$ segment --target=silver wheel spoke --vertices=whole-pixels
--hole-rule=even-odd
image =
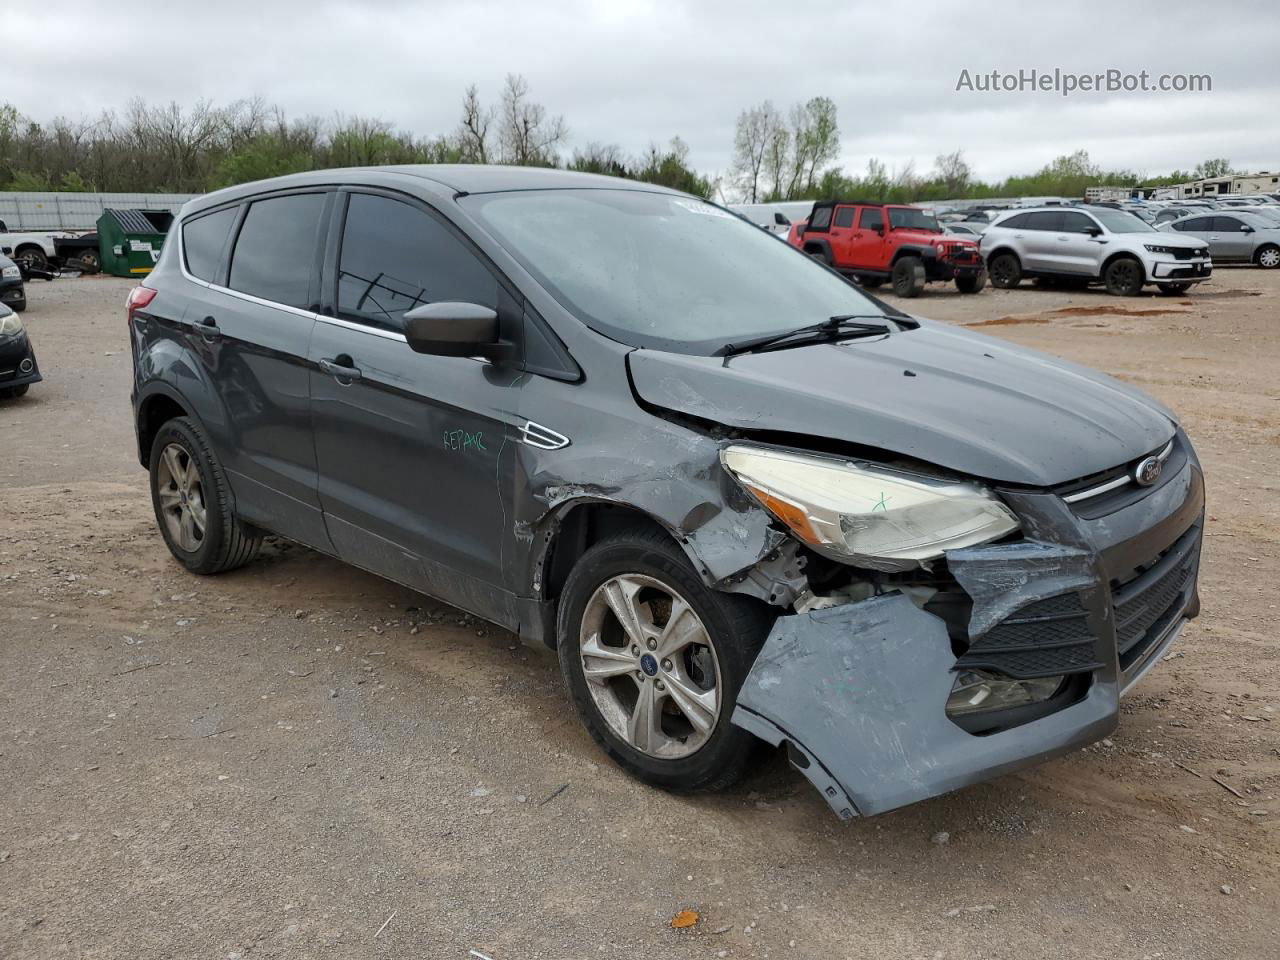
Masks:
[[[673,596],[670,615],[662,630],[656,654],[660,657],[669,657],[693,642],[706,643],[705,630],[691,607],[681,598]]]
[[[635,599],[643,585],[626,578],[618,577],[606,584],[603,589],[604,599],[632,643],[643,645],[646,637],[644,622]]]
[[[179,447],[171,444],[163,451],[162,458],[175,487],[180,490],[185,490],[185,471],[181,464]]]
[[[181,499],[179,491],[165,487],[158,490],[158,497],[164,509],[174,509],[181,505]]]
[[[698,732],[708,734],[715,725],[718,712],[718,690],[703,691],[691,681],[674,673],[666,674],[665,681],[670,698]]]
[[[194,550],[195,544],[194,523],[190,509],[184,509],[181,514],[179,523],[180,539],[181,546],[186,550]]]
[[[600,642],[598,634],[594,634],[581,645],[584,674],[589,681],[602,683],[612,677],[633,674],[636,669],[636,658],[626,650],[604,646]]]
[[[627,725],[628,739],[633,746],[646,753],[655,752],[664,738],[658,725],[660,714],[657,702],[655,684],[651,682],[639,683],[639,693],[632,713]]]

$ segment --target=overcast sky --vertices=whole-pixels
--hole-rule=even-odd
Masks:
[[[496,100],[506,73],[523,73],[535,99],[566,118],[573,144],[617,143],[630,153],[678,134],[688,143],[694,167],[720,173],[731,163],[734,121],[740,111],[767,98],[783,109],[817,94],[831,97],[838,106],[842,146],[840,165],[859,174],[873,155],[895,168],[911,160],[924,173],[939,153],[962,148],[978,176],[989,179],[1036,169],[1059,154],[1083,147],[1103,167],[1125,167],[1154,174],[1224,155],[1240,168],[1275,170],[1280,167],[1277,68],[1280,63],[1280,3],[1270,0],[1207,4],[1194,0],[1154,2],[965,2],[795,3],[742,0],[624,0],[570,2],[391,0],[278,0],[74,5],[55,15],[41,6],[3,0],[6,80],[0,96],[33,118],[92,115],[139,95],[153,101],[229,100],[260,94],[292,115],[372,114],[421,135],[452,131],[465,85],[476,82],[485,100]],[[959,75],[1021,69],[1211,74],[1212,93],[957,93]]]

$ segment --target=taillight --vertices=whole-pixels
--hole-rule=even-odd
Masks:
[[[149,305],[156,295],[157,290],[140,285],[135,287],[130,291],[127,302],[127,315],[131,326],[135,311],[144,308]]]

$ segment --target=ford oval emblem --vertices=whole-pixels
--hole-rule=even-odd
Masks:
[[[1133,476],[1136,483],[1142,486],[1151,486],[1156,483],[1162,473],[1163,463],[1160,459],[1154,456],[1150,456],[1141,461],[1135,468]]]

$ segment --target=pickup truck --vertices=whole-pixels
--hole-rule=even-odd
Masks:
[[[78,260],[81,268],[86,272],[96,272],[101,266],[96,232],[80,233],[61,231],[48,233],[38,232],[9,232],[4,221],[0,219],[0,253],[10,257],[25,273],[47,270],[50,265],[60,266],[72,260]]]
[[[962,294],[976,293],[986,286],[987,275],[976,241],[945,234],[934,215],[927,210],[907,205],[829,201],[816,204],[808,220],[792,227],[787,241],[844,274],[856,278],[864,287],[875,288],[890,279],[895,293],[903,297],[918,297],[927,282],[953,281]]]

